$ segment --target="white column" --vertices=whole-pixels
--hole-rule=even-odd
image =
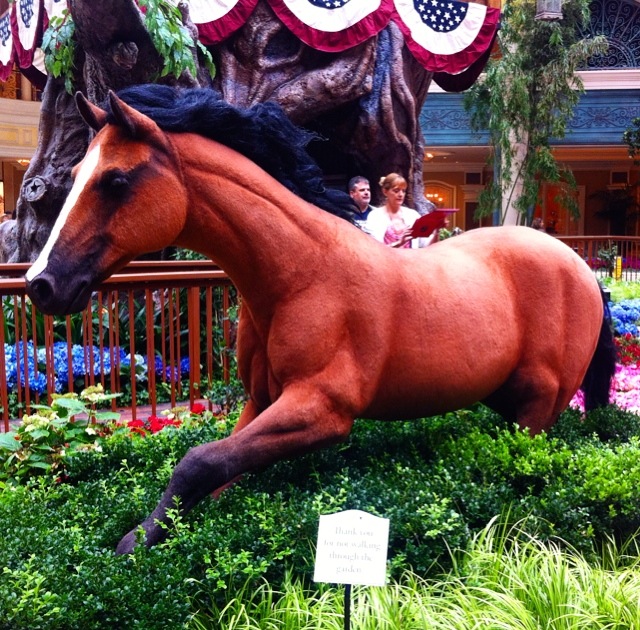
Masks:
[[[526,140],[526,135],[518,141],[515,133],[512,129],[510,133],[513,154],[511,160],[511,167],[506,174],[507,168],[503,158],[502,165],[502,173],[508,175],[509,184],[506,188],[502,187],[502,219],[501,223],[504,225],[517,225],[521,223],[521,219],[520,214],[515,207],[515,202],[521,197],[523,185],[520,171],[525,158],[527,149]]]
[[[26,101],[32,101],[32,88],[31,84],[27,78],[21,73],[20,78],[21,100]]]

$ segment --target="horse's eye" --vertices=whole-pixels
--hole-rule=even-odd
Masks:
[[[122,193],[129,186],[129,181],[125,173],[119,170],[106,173],[101,182],[103,187],[108,190],[115,193]]]

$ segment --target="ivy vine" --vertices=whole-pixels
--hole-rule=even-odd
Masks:
[[[155,47],[163,62],[163,66],[159,73],[150,80],[155,80],[169,75],[178,78],[185,72],[190,72],[195,79],[197,71],[194,52],[199,55],[211,76],[215,76],[215,67],[210,53],[199,41],[195,41],[182,22],[182,16],[178,8],[168,0],[138,0],[138,5],[144,9],[144,23]],[[75,25],[69,10],[65,9],[60,17],[55,16],[50,19],[49,26],[43,37],[42,48],[44,52],[46,69],[54,78],[63,77],[66,91],[73,93],[75,49]]]
[[[189,71],[195,78],[197,72],[193,52],[194,47],[201,54],[205,64],[211,75],[215,76],[215,69],[211,55],[207,49],[198,41],[194,42],[193,38],[182,22],[182,16],[177,6],[166,0],[138,0],[138,4],[146,10],[144,16],[145,25],[152,39],[154,46],[163,60],[163,67],[159,74],[159,78],[171,75],[177,78],[185,71]]]
[[[637,117],[632,120],[631,125],[623,134],[623,140],[628,146],[629,155],[634,161],[636,165],[640,163],[640,117]]]
[[[75,46],[75,25],[69,12],[66,8],[60,16],[54,16],[50,18],[49,25],[43,36],[42,46],[45,56],[45,65],[47,72],[55,78],[63,77],[66,91],[73,94]]]

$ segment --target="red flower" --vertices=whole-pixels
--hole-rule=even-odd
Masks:
[[[150,416],[148,420],[149,429],[152,433],[156,433],[160,431],[167,426],[180,426],[181,423],[180,420],[163,417],[154,416]]]
[[[148,419],[149,429],[152,433],[156,433],[161,430],[164,426],[163,418],[156,416],[151,415]]]
[[[615,337],[615,341],[618,352],[619,362],[623,365],[631,365],[640,364],[640,340],[629,333],[627,333],[619,337]]]
[[[132,433],[137,433],[143,436],[150,432],[151,433],[157,433],[167,426],[181,426],[181,420],[151,415],[145,420],[131,420],[126,424]]]
[[[132,433],[136,433],[143,436],[146,435],[147,431],[145,424],[142,420],[137,419],[131,420],[127,423],[127,427],[130,428]]]
[[[200,403],[195,403],[191,408],[190,410],[192,414],[200,415],[206,411],[206,407],[204,404]]]

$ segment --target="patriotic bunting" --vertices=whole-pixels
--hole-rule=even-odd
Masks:
[[[188,0],[191,19],[198,28],[199,39],[203,45],[211,45],[219,43],[225,40],[245,23],[257,5],[258,0]]]
[[[396,22],[404,34],[407,46],[416,59],[429,71],[452,74],[462,73],[481,60],[491,47],[499,26],[500,10],[471,2],[467,3],[454,0],[267,0],[277,17],[302,41],[313,48],[328,52],[340,52],[357,45],[376,35],[392,20]],[[203,43],[212,44],[222,41],[241,26],[255,8],[258,0],[189,0],[192,19],[198,27]]]
[[[498,26],[500,11],[475,3],[467,3],[454,0],[394,0],[398,18],[397,22],[404,35],[407,46],[416,59],[428,70],[456,74],[467,69],[484,54],[491,45]]]
[[[10,75],[13,67],[15,54],[13,46],[13,37],[11,29],[11,9],[8,9],[0,18],[0,81],[6,81]]]
[[[340,52],[360,44],[380,32],[388,23],[393,12],[392,0],[267,0],[280,20],[302,41],[314,49],[330,52]]]
[[[13,35],[16,62],[20,68],[27,68],[31,66],[33,61],[35,50],[41,43],[44,16],[43,5],[43,0],[17,0],[13,5],[11,16],[11,23]]]
[[[433,81],[446,92],[463,92],[472,86],[478,78],[488,62],[495,39],[495,35],[490,47],[470,66],[461,72],[456,74],[451,74],[444,72],[435,72],[433,75]]]
[[[402,31],[408,49],[425,69],[434,72],[439,83],[459,86],[473,81],[483,66],[491,48],[499,26],[500,11],[477,3],[454,0],[262,0],[268,3],[278,18],[295,36],[314,49],[337,53],[358,45],[376,35],[393,20]],[[0,20],[0,81],[6,80],[14,61],[24,70],[32,67],[35,52],[50,18],[67,8],[67,0],[16,0]],[[197,27],[201,43],[210,46],[224,41],[245,24],[260,0],[187,0],[192,20]],[[446,75],[457,75],[456,80],[448,80]]]

